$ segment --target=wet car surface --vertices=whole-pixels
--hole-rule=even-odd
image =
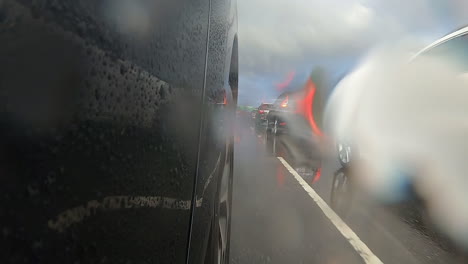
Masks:
[[[230,194],[232,173],[232,129],[229,125],[234,114],[237,97],[237,17],[235,1],[188,1],[177,3],[157,1],[22,1],[7,0],[0,3],[0,70],[1,88],[0,133],[2,182],[0,215],[2,232],[1,263],[210,263],[227,257],[230,210],[230,198],[219,194]],[[223,235],[224,241],[211,239]],[[214,225],[219,220],[224,226]]]

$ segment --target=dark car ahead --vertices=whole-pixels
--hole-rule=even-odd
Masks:
[[[283,135],[287,137],[288,141],[288,148],[296,148],[307,152],[313,156],[319,155],[319,143],[323,134],[321,129],[322,117],[324,109],[324,97],[326,93],[326,87],[323,80],[325,75],[322,69],[318,68],[312,72],[311,76],[307,81],[303,88],[295,91],[287,91],[281,94],[274,103],[272,108],[267,115],[267,143],[272,141],[276,136]]]
[[[0,0],[0,175],[0,223],[2,234],[0,249],[0,263],[228,263],[233,165],[233,140],[232,125],[236,107],[238,75],[237,13],[236,1],[214,0],[149,1],[103,0],[38,0],[34,1]]]
[[[255,122],[256,126],[260,126],[268,124],[267,123],[267,116],[270,110],[273,109],[273,104],[263,103],[255,110]]]
[[[287,133],[288,129],[287,124],[289,123],[291,124],[298,118],[302,119],[302,117],[296,110],[296,101],[300,93],[286,92],[278,97],[275,101],[271,109],[267,115],[267,132],[273,134],[273,135]]]

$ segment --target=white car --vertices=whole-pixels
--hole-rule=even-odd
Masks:
[[[331,135],[337,142],[336,146],[339,160],[347,172],[353,170],[351,181],[347,177],[352,173],[337,172],[333,180],[332,195],[332,208],[345,208],[351,204],[349,183],[355,181],[365,190],[378,200],[387,203],[401,202],[416,196],[423,201],[424,208],[429,208],[430,215],[446,233],[456,240],[466,240],[468,236],[468,226],[463,217],[452,217],[456,215],[468,215],[468,186],[464,171],[468,171],[468,165],[465,154],[468,153],[468,86],[466,80],[468,69],[468,26],[436,41],[408,59],[399,53],[382,53],[368,60],[339,83],[329,101],[326,118],[332,120]]]

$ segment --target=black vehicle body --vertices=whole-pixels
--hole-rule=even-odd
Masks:
[[[301,151],[305,150],[306,154],[315,160],[320,154],[319,146],[322,134],[321,127],[325,99],[327,92],[327,87],[325,84],[325,76],[324,71],[320,68],[316,68],[312,73],[303,88],[295,91],[287,91],[281,94],[274,103],[272,108],[267,115],[267,139],[271,139],[279,135],[287,136],[289,148],[294,148]]]
[[[218,259],[228,258],[230,201],[219,198],[226,192],[230,199],[232,182],[232,127],[237,97],[237,9],[235,0],[153,1],[95,0],[5,0],[0,2],[0,154],[1,185],[0,225],[3,232],[0,245],[0,263],[218,263]]]
[[[255,124],[258,126],[266,125],[267,123],[267,116],[270,110],[273,109],[273,104],[262,103],[255,111]]]
[[[316,161],[318,156],[318,151],[317,136],[313,133],[311,128],[302,112],[298,111],[297,107],[298,103],[303,97],[304,92],[302,90],[294,92],[286,92],[280,95],[273,105],[267,116],[266,141],[267,153],[281,156],[286,155],[294,160],[296,166],[310,165]]]
[[[288,128],[292,128],[293,125],[298,125],[298,120],[301,125],[306,123],[302,122],[303,118],[300,113],[296,109],[296,99],[302,96],[302,91],[297,92],[286,92],[281,94],[274,102],[272,107],[267,115],[267,132],[274,134],[284,134],[289,132]]]

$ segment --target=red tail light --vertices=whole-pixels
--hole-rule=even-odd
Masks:
[[[278,124],[281,126],[285,126],[286,124],[286,122],[282,122]]]
[[[286,108],[288,106],[289,96],[285,96],[287,97],[282,101],[281,106],[281,107]]]
[[[320,181],[321,176],[321,172],[322,168],[318,168],[316,172],[316,174],[314,178],[313,179],[312,183],[316,183],[319,179]]]
[[[304,98],[298,102],[296,112],[304,115],[308,121],[311,127],[314,134],[319,136],[323,136],[322,132],[318,126],[315,120],[313,110],[314,99],[316,92],[317,89],[312,79],[309,79],[306,84],[305,90],[307,90],[307,92]]]
[[[264,113],[264,110],[259,110],[259,113],[262,114]]]

